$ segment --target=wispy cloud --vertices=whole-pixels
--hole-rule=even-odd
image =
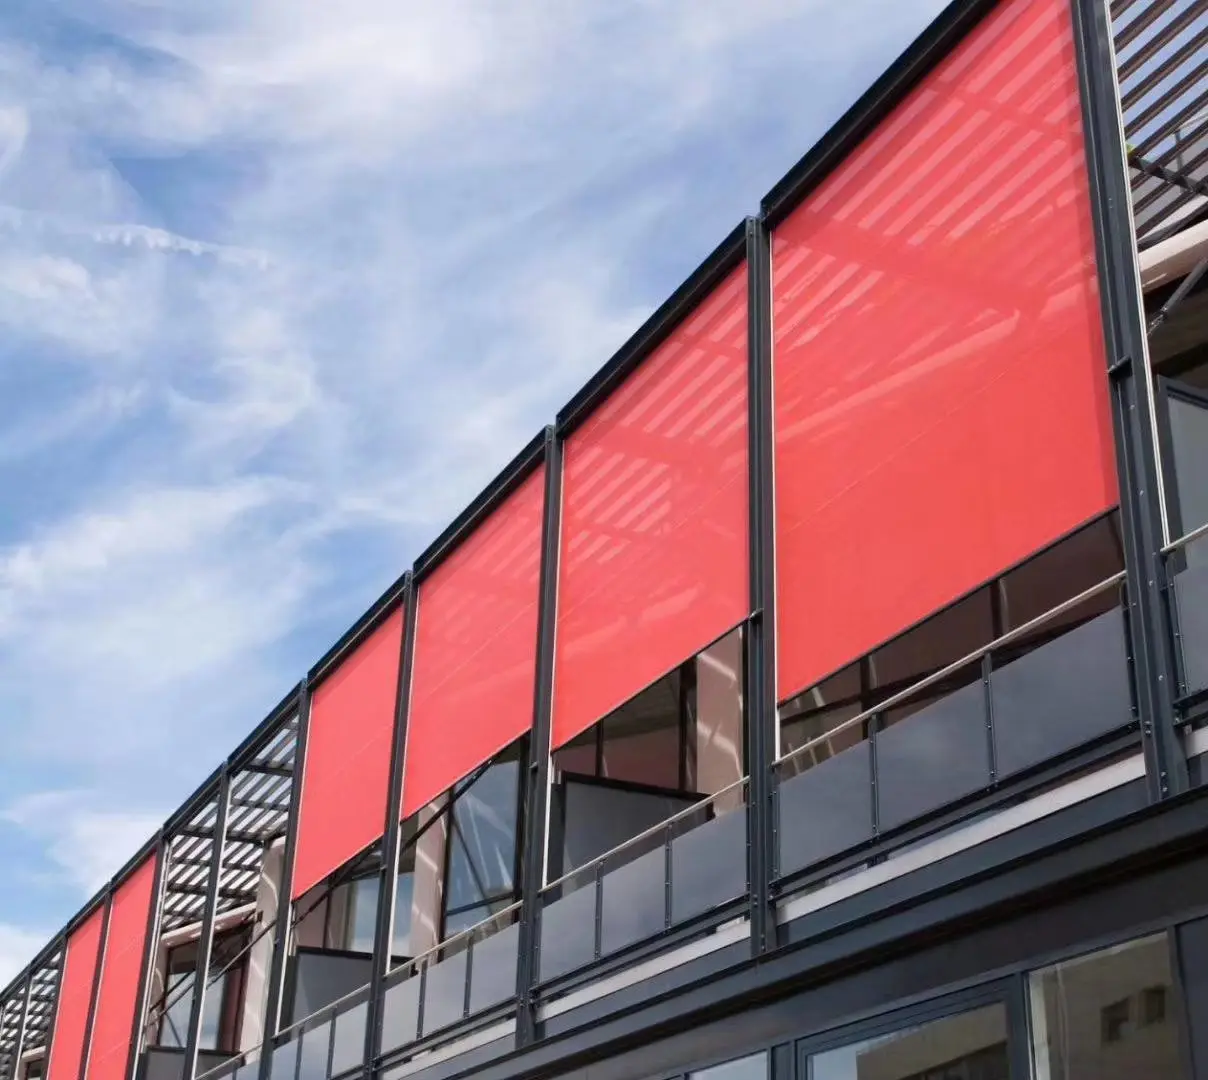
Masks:
[[[0,842],[26,870],[22,887],[0,883],[0,911],[15,927],[57,922],[150,824],[148,807],[172,806],[696,263],[938,7],[938,1],[834,4],[821,0],[618,0],[610,3],[354,0],[337,5],[270,0],[214,0],[202,5],[83,0],[12,0],[0,13],[0,483],[11,496],[0,514],[0,723],[7,741],[0,781],[13,795]],[[29,884],[77,863],[76,894]],[[60,815],[27,812],[47,791],[75,793]],[[61,819],[52,836],[36,823]]]

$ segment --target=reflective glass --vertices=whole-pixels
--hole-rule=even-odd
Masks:
[[[365,1029],[368,1007],[365,1002],[337,1015],[334,1021],[334,1041],[332,1059],[332,1075],[335,1076],[362,1065],[364,1060],[365,1038]]]
[[[765,1051],[687,1074],[692,1080],[766,1080],[768,1073],[768,1058]]]
[[[301,1051],[298,1080],[326,1080],[332,1028],[329,1022],[305,1031],[301,1039]]]
[[[614,869],[605,869],[602,886],[601,946],[603,956],[620,949],[653,936],[665,929],[667,896],[666,889],[667,859],[661,836],[656,838],[657,846],[629,862]]]
[[[428,967],[423,990],[422,1026],[424,1035],[457,1022],[464,1016],[467,971],[466,951],[461,947],[457,952]]]
[[[809,1080],[1011,1080],[1006,1010],[1001,1004],[949,1017],[851,1044],[811,1056],[809,1060]]]
[[[1002,777],[1037,764],[1132,722],[1132,708],[1123,613],[1113,608],[1000,667],[996,665],[991,678],[998,774]]]
[[[888,830],[983,788],[991,782],[985,694],[979,667],[973,666],[962,674],[966,685],[919,708],[913,701],[888,712],[890,726],[877,732],[875,752],[879,824],[882,830]]]
[[[1208,522],[1208,406],[1171,393],[1167,399],[1168,405],[1177,507],[1172,508],[1173,531],[1185,535]]]
[[[471,990],[470,1007],[472,1014],[515,997],[516,985],[519,924],[513,922],[474,942],[471,972]]]
[[[1177,614],[1185,691],[1192,693],[1208,688],[1208,538],[1201,538],[1169,558],[1176,569],[1174,580],[1175,607]]]
[[[388,987],[385,992],[383,1002],[383,1051],[387,1052],[415,1041],[418,1035],[419,978],[414,975]]]
[[[596,893],[594,883],[589,879],[579,888],[544,906],[541,917],[539,969],[540,979],[547,981],[575,970],[594,960]]]
[[[1164,934],[1102,951],[1037,972],[1030,977],[1031,1024],[1034,1067],[1038,1080],[1109,1080],[1138,1077],[1166,1080],[1189,1080],[1181,1054],[1178,1018],[1181,1008],[1170,965],[1170,951]]]
[[[743,806],[686,832],[677,832],[672,844],[672,920],[677,923],[699,915],[745,894],[747,887],[747,808]]]

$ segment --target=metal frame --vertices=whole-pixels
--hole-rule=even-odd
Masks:
[[[529,761],[524,782],[527,789],[522,871],[520,877],[521,911],[519,920],[517,978],[517,1046],[527,1045],[536,1039],[536,1018],[533,1001],[540,936],[541,890],[544,885],[549,812],[553,686],[562,489],[562,445],[555,427],[551,425],[542,433],[545,475],[536,667],[533,722],[529,740]]]
[[[111,881],[105,891],[102,910],[102,919],[89,1002],[89,1006],[83,1036],[83,1041],[79,1072],[79,1080],[86,1080],[92,1049],[92,1038],[108,947],[108,935],[113,903],[113,885]]]
[[[1151,798],[1158,801],[1185,791],[1189,783],[1185,756],[1177,737],[1173,704],[1176,673],[1161,594],[1163,531],[1162,498],[1149,382],[1147,340],[1129,203],[1123,132],[1114,68],[1114,46],[1103,0],[1071,0],[1102,310],[1112,406],[1130,614],[1129,630]]]
[[[366,1026],[365,1069],[367,1078],[372,1076],[375,1063],[382,1052],[384,991],[392,953],[394,912],[401,852],[401,819],[407,732],[418,608],[418,592],[413,574],[409,571],[405,578],[400,602],[405,606],[386,812],[383,837],[377,912]]]
[[[775,778],[773,770],[778,748],[778,712],[776,698],[776,605],[774,474],[774,418],[772,352],[771,246],[765,219],[749,218],[746,224],[746,255],[748,282],[748,359],[749,579],[751,616],[744,636],[747,770],[750,780],[748,807],[748,888],[752,954],[759,956],[775,944],[776,927],[771,894],[776,848]]]
[[[262,1043],[269,1044],[279,1031],[286,979],[287,960],[292,931],[292,882],[297,846],[299,817],[304,781],[306,749],[309,733],[311,698],[309,678],[304,678],[297,688],[297,719],[298,731],[294,754],[293,777],[290,793],[290,803],[274,924],[275,932],[266,990],[265,1012],[262,1029]],[[268,1080],[272,1055],[264,1055],[259,1064],[259,1080]]]
[[[216,801],[216,818],[213,832],[211,864],[209,870],[200,936],[198,938],[191,1010],[182,1071],[183,1080],[196,1080],[205,995],[208,986],[215,924],[219,901],[223,854],[225,849],[231,790],[231,771],[227,764],[220,771]]]
[[[147,1024],[147,1012],[150,1004],[151,976],[158,946],[158,935],[161,916],[167,857],[167,844],[162,829],[156,837],[153,859],[155,859],[152,892],[149,905],[131,1035],[129,1053],[124,1072],[124,1080],[136,1080],[139,1057],[142,1051]]]

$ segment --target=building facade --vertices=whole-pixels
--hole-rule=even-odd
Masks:
[[[0,995],[0,1080],[673,1080],[1076,1080],[1123,1077],[1208,1078],[1208,528],[1208,3],[1177,0],[956,0],[619,352],[329,652],[144,847]]]

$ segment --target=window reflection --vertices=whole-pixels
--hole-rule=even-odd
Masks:
[[[458,785],[451,813],[445,908],[444,932],[447,937],[469,928],[510,905],[514,899],[520,793],[520,748],[518,744],[472,782]]]
[[[243,928],[215,936],[211,954],[211,981],[206,986],[199,1043],[199,1049],[234,1053],[238,1049],[240,1013],[242,1009],[246,964],[247,933]],[[168,950],[164,1000],[166,1005],[160,1022],[157,1043],[161,1047],[182,1048],[186,1045],[192,1005],[197,958],[197,941]]]
[[[691,1080],[765,1080],[768,1074],[768,1057],[765,1051],[687,1074]]]
[[[1183,1080],[1187,1075],[1180,1052],[1169,950],[1165,934],[1102,951],[1039,971],[1030,978],[1031,1019],[1035,1080],[1131,1080],[1138,1077],[1151,1077],[1155,1080]]]
[[[946,1018],[814,1055],[809,1060],[808,1080],[1010,1080],[1006,1010],[1001,1004],[979,1010]]]

